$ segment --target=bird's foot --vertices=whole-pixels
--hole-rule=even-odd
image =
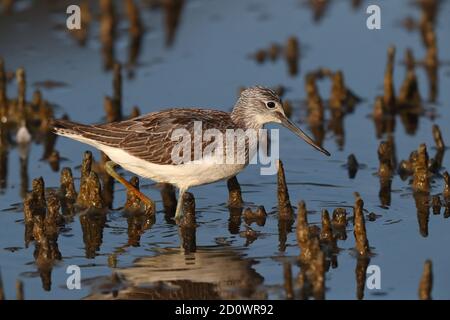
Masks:
[[[114,167],[118,165],[113,161],[109,161],[105,163],[105,168],[106,172],[120,183],[126,187],[128,191],[132,193],[138,198],[139,198],[144,205],[145,209],[146,212],[150,212],[154,213],[155,211],[155,206],[154,202],[137,189],[121,176],[114,170]]]

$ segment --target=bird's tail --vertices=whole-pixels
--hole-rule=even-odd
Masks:
[[[53,132],[58,135],[70,138],[74,140],[88,144],[98,148],[99,146],[98,141],[86,136],[86,131],[88,131],[92,126],[80,124],[67,120],[53,120],[52,123]]]
[[[81,135],[80,129],[83,125],[67,120],[58,120],[54,119],[51,124],[54,132],[54,133],[63,136]]]

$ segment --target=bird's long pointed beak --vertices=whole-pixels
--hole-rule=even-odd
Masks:
[[[291,121],[286,117],[284,115],[280,115],[279,119],[280,119],[282,125],[289,129],[290,130],[314,148],[328,156],[330,156],[330,153],[326,150],[320,146],[311,138]]]

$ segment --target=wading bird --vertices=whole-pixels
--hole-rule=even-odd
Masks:
[[[247,153],[245,163],[218,163],[209,159],[196,159],[192,153],[190,161],[183,163],[174,163],[172,150],[180,143],[172,135],[175,130],[184,129],[192,135],[194,134],[194,122],[201,122],[204,129],[216,129],[225,134],[227,129],[258,130],[268,123],[278,123],[289,129],[316,149],[329,156],[329,152],[318,145],[298,127],[285,116],[280,97],[272,90],[258,86],[243,90],[231,113],[216,110],[179,108],[146,114],[129,120],[97,125],[84,125],[65,120],[55,120],[54,125],[55,133],[90,145],[104,152],[112,161],[106,162],[106,171],[148,205],[150,200],[130,184],[113,169],[117,164],[129,171],[143,177],[162,183],[169,183],[179,188],[179,196],[175,216],[176,220],[181,217],[183,193],[190,187],[206,184],[233,177],[245,168],[253,155]],[[247,151],[255,148],[246,148]]]

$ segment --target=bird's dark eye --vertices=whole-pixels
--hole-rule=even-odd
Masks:
[[[271,109],[275,108],[276,104],[274,102],[270,101],[271,102],[267,102],[267,106],[270,110]]]

